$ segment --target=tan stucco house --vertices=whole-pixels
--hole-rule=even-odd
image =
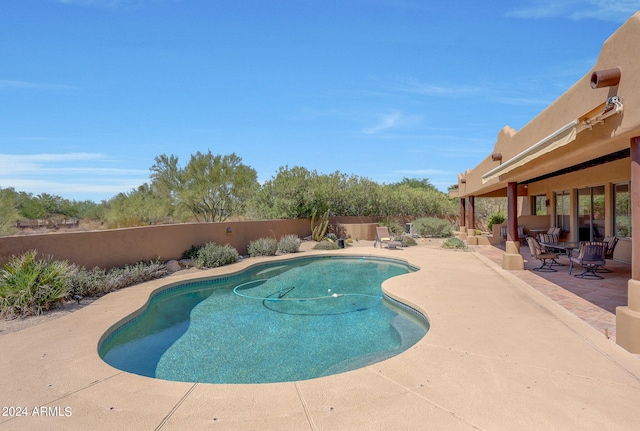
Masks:
[[[457,190],[461,205],[461,233],[471,244],[475,243],[474,198],[506,196],[508,204],[507,234],[503,264],[504,269],[524,269],[523,258],[520,252],[517,227],[540,228],[561,227],[563,241],[600,240],[606,236],[620,237],[615,252],[615,258],[632,264],[632,277],[628,283],[628,306],[617,308],[617,342],[631,352],[640,353],[640,13],[637,12],[604,43],[595,66],[561,96],[518,131],[507,126],[500,131],[493,150],[478,166],[458,175]]]

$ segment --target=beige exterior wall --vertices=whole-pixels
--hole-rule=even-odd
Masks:
[[[180,258],[183,252],[193,245],[203,245],[208,242],[231,245],[244,255],[249,242],[262,237],[273,236],[279,239],[284,234],[296,234],[302,238],[311,234],[309,220],[277,220],[267,221],[176,224],[85,232],[59,233],[4,237],[0,237],[0,260],[7,260],[10,256],[19,254],[33,248],[43,255],[51,255],[58,260],[65,260],[90,268],[97,266],[104,268],[118,267],[139,261],[160,258],[167,260]]]
[[[274,237],[279,240],[283,235],[294,234],[302,238],[311,235],[310,220],[301,219],[297,220],[276,220],[163,225],[87,232],[68,232],[0,237],[0,262],[6,261],[13,255],[17,255],[34,248],[42,255],[50,255],[59,260],[65,260],[89,268],[97,266],[103,268],[117,267],[145,260],[160,258],[166,260],[181,258],[183,252],[194,245],[199,246],[211,241],[221,245],[228,244],[237,249],[240,254],[246,254],[248,244],[257,238]],[[331,224],[342,224],[354,239],[375,239],[375,226],[371,237],[371,221],[376,219],[368,217],[342,217],[329,219]]]

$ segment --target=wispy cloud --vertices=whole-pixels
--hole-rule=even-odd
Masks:
[[[368,135],[375,135],[380,134],[391,129],[401,128],[408,128],[419,124],[422,120],[423,116],[417,115],[405,114],[398,110],[394,110],[386,114],[380,115],[378,121],[374,126],[363,129],[362,132]]]
[[[574,20],[591,19],[618,22],[623,22],[639,9],[640,6],[637,0],[533,0],[530,5],[521,7],[517,9],[507,12],[507,16],[528,19],[534,19],[558,17],[567,17]]]
[[[374,126],[369,128],[363,129],[364,134],[375,134],[380,133],[388,129],[392,128],[398,124],[402,117],[402,113],[396,111],[389,114],[383,115],[378,123]]]
[[[75,89],[75,87],[67,85],[57,84],[39,83],[26,81],[12,80],[4,80],[0,79],[0,90],[68,90]]]
[[[103,154],[97,153],[68,153],[64,154],[43,153],[39,154],[24,155],[8,154],[0,154],[0,176],[23,173],[36,174],[49,163],[74,162],[83,162],[101,160],[106,158]]]
[[[168,2],[183,1],[181,0],[49,0],[54,2],[66,5],[87,7],[106,8],[125,8],[129,9],[142,7],[146,4],[150,4],[164,2]]]
[[[396,88],[396,90],[403,92],[421,95],[446,97],[449,96],[462,96],[484,92],[484,88],[478,86],[458,85],[454,85],[443,83],[427,83],[419,81],[415,79],[410,78],[399,81],[399,84]]]
[[[110,197],[120,192],[127,191],[148,181],[148,170],[122,168],[123,161],[115,160],[102,153],[78,153],[68,153],[14,154],[0,154],[0,188],[12,187],[19,191],[38,194],[45,193],[64,195],[86,196],[90,194],[102,194],[105,198]]]
[[[115,180],[108,183],[100,182],[96,183],[86,182],[71,182],[40,180],[20,179],[10,181],[0,178],[0,188],[5,188],[12,187],[16,190],[35,194],[48,193],[48,194],[68,196],[80,194],[84,195],[93,194],[102,194],[107,198],[122,192],[126,192],[138,187],[144,182],[134,179],[127,179]]]
[[[434,169],[417,169],[413,170],[395,170],[391,172],[402,175],[422,176],[429,175],[453,175],[454,173],[452,172]]]

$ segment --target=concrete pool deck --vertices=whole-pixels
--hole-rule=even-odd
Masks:
[[[420,267],[420,271],[387,280],[382,287],[392,296],[424,312],[432,325],[426,336],[412,348],[395,357],[358,370],[317,379],[277,384],[222,385],[163,381],[122,372],[104,363],[96,353],[100,338],[116,323],[142,307],[153,290],[169,283],[236,271],[265,259],[251,259],[219,269],[175,275],[112,293],[73,313],[39,325],[0,336],[0,430],[101,430],[124,429],[147,430],[221,429],[230,430],[511,430],[572,429],[587,430],[636,430],[640,424],[640,360],[547,297],[479,253],[442,250],[427,243],[401,250],[373,248],[372,242],[361,241],[355,246],[334,253],[385,256],[403,259]],[[306,246],[303,254],[326,253],[310,251]],[[18,408],[24,416],[15,416]]]

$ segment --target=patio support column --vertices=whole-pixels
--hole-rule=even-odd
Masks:
[[[467,237],[466,216],[466,198],[462,197],[464,198],[460,198],[460,224],[458,233],[457,238],[463,241],[467,241]]]
[[[467,245],[478,245],[478,239],[476,235],[475,222],[475,196],[469,196],[468,199],[469,201],[467,231]]]
[[[509,182],[507,186],[507,239],[505,245],[505,252],[503,256],[503,269],[510,270],[520,270],[524,269],[524,259],[520,252],[520,245],[517,230],[517,182]]]
[[[631,353],[640,354],[640,187],[636,186],[640,184],[640,136],[631,138],[630,146],[631,152],[631,206],[632,218],[631,222],[632,236],[632,255],[631,259],[632,269],[632,277],[628,282],[628,305],[616,307],[616,342]]]

